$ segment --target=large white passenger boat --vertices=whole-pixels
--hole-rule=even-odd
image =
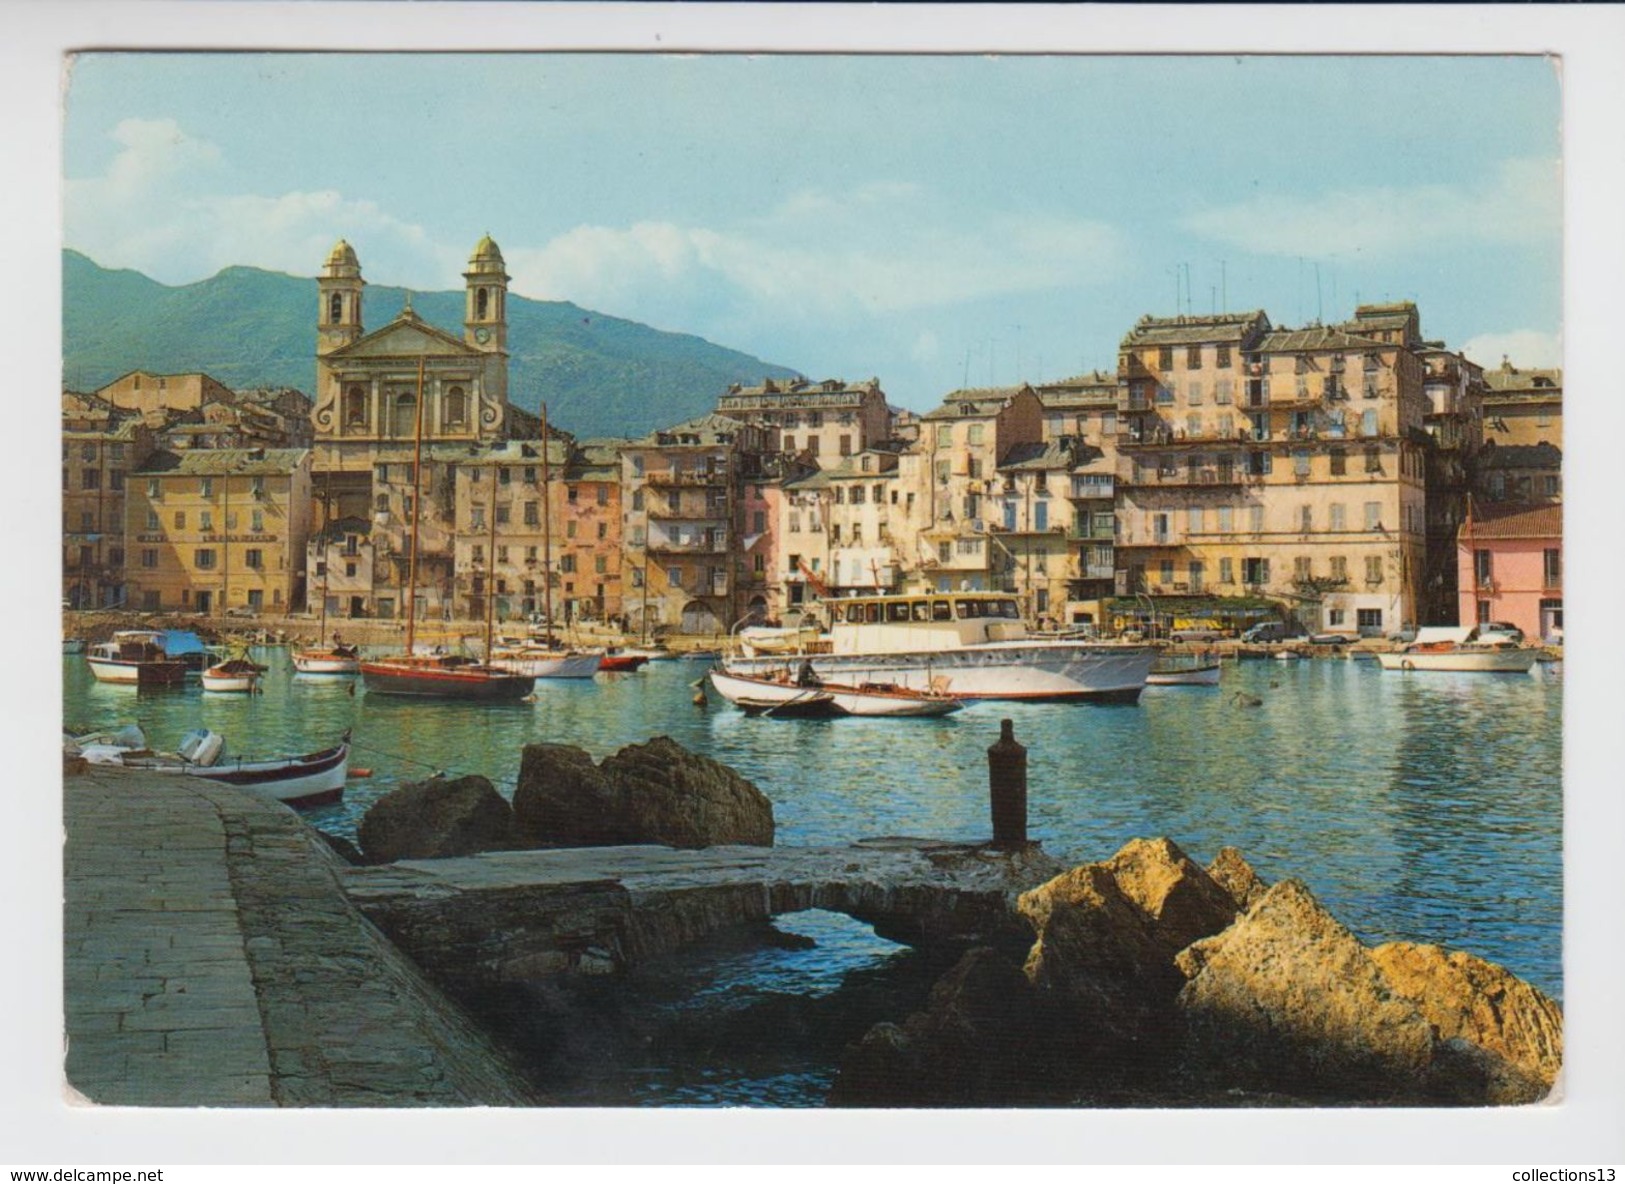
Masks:
[[[817,678],[839,684],[886,683],[922,690],[937,690],[962,699],[1084,699],[1132,702],[1138,698],[1158,651],[1154,646],[1109,642],[1029,639],[1015,598],[999,593],[956,592],[843,598],[826,602],[832,618],[830,635],[815,649],[827,652],[745,654],[724,659],[726,672],[762,677],[784,669],[787,660],[810,663]]]

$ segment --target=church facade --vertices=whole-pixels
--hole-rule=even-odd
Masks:
[[[483,449],[540,435],[536,418],[509,404],[506,302],[509,280],[499,246],[487,235],[476,246],[467,266],[464,320],[460,336],[424,321],[408,303],[390,323],[368,332],[363,315],[366,282],[355,250],[341,239],[333,248],[317,277],[317,382],[314,402],[313,531],[318,536],[334,522],[361,519],[371,523],[368,562],[372,576],[370,593],[347,592],[344,603],[350,614],[387,618],[404,617],[414,523],[417,536],[416,611],[425,621],[459,616],[455,560],[455,475],[457,465]],[[420,470],[416,489],[413,485],[414,462]],[[312,585],[312,599],[324,591]]]

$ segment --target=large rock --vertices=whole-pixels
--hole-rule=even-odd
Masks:
[[[1239,908],[1233,896],[1168,838],[1131,840],[1104,864],[1122,893],[1140,912],[1153,938],[1169,957],[1195,940],[1220,932],[1234,920]]]
[[[730,844],[772,846],[774,823],[771,803],[749,780],[711,758],[690,751],[666,737],[657,737],[644,744],[625,747],[595,767],[585,751],[561,745],[529,745],[524,751],[514,807],[522,832],[533,841],[567,846],[653,844],[690,848]]]
[[[1179,993],[1191,1063],[1232,1085],[1342,1101],[1389,1101],[1415,1097],[1429,1090],[1435,1049],[1433,1027],[1409,1000],[1399,997],[1360,941],[1320,905],[1302,882],[1288,879],[1273,886],[1225,934],[1205,942],[1195,975]]]
[[[1553,1000],[1503,967],[1464,952],[1451,952],[1436,946],[1395,941],[1371,949],[1371,957],[1397,993],[1412,1001],[1445,1041],[1463,1041],[1507,1062],[1516,1072],[1516,1076],[1491,1067],[1488,1076],[1493,1101],[1530,1102],[1545,1096],[1555,1083],[1562,1064],[1562,1012]]]
[[[510,806],[484,777],[473,775],[451,780],[439,777],[420,782],[403,784],[374,803],[361,820],[358,836],[365,859],[371,863],[458,856],[493,850],[515,849],[526,845],[519,832]]]

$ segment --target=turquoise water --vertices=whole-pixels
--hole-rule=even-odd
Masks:
[[[691,702],[703,663],[664,662],[586,682],[541,682],[533,705],[446,705],[370,697],[347,681],[295,678],[285,649],[255,651],[271,667],[262,696],[210,696],[199,689],[139,690],[95,683],[80,658],[64,658],[65,722],[90,729],[136,722],[163,748],[200,724],[224,734],[229,752],[312,751],[354,728],[354,765],[373,772],[350,783],[344,804],[307,813],[314,825],[351,838],[368,805],[399,782],[436,772],[483,774],[510,794],[525,742],[577,743],[598,757],[661,733],[739,769],[773,800],[780,845],[835,843],[884,834],[974,840],[989,835],[985,752],[1006,716],[1029,751],[1029,830],[1051,853],[1082,862],[1106,857],[1133,837],[1167,835],[1204,863],[1223,845],[1237,845],[1267,880],[1297,876],[1364,941],[1419,940],[1477,952],[1562,998],[1562,682],[1548,671],[1502,676],[1382,673],[1374,663],[1331,660],[1229,664],[1220,688],[1148,688],[1137,707],[982,703],[940,721],[750,719],[716,700],[701,708]],[[899,1019],[922,998],[934,969],[849,919],[814,913],[780,921],[818,943],[814,949],[702,948],[638,975],[620,1015],[637,1017],[637,1039],[598,1058],[608,1069],[558,1099],[616,1104],[816,1105],[832,1077],[840,1046],[877,1018]],[[761,1027],[801,1036],[773,1053],[729,1046],[729,1032]],[[1238,690],[1262,698],[1260,707],[1237,706]],[[832,994],[859,1002],[826,1006]]]

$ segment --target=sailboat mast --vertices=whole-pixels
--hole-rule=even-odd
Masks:
[[[326,606],[330,557],[326,537],[330,516],[330,492],[329,473],[323,472],[321,501],[322,509],[320,529],[318,536],[321,572],[322,576],[320,595],[321,604],[319,629],[317,641],[318,647],[325,639]]]
[[[494,630],[494,608],[496,588],[496,501],[498,486],[497,469],[493,466],[489,473],[490,480],[491,502],[489,508],[489,531],[487,552],[486,613],[485,661],[488,666],[492,662]]]
[[[420,356],[418,365],[414,456],[412,474],[412,512],[409,518],[410,533],[405,652],[409,658],[413,653],[415,633],[415,595],[418,546],[418,526],[421,516],[421,492],[420,485],[423,409],[424,359]]]
[[[540,405],[542,453],[543,497],[542,501],[543,565],[543,588],[546,643],[551,649],[553,638],[552,605],[551,588],[552,562],[550,524],[550,482],[549,437],[547,422],[547,407],[544,400]]]

